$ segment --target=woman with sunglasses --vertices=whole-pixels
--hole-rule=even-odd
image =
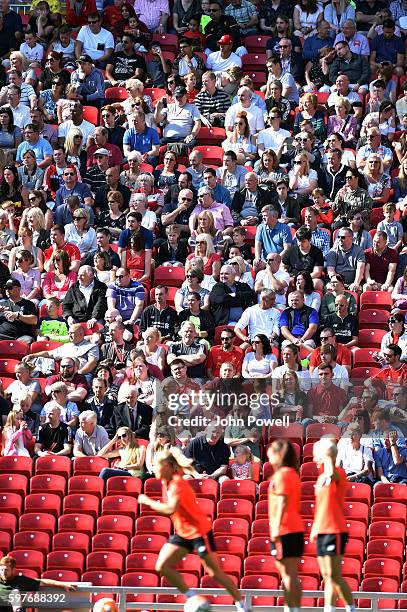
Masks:
[[[44,116],[47,122],[52,123],[58,123],[58,116],[57,114],[58,102],[65,98],[65,84],[60,76],[57,76],[52,79],[50,87],[41,91],[38,100],[38,106],[43,109]]]
[[[188,255],[185,268],[187,273],[189,269],[189,261],[196,256],[202,258],[204,265],[204,274],[213,276],[214,278],[218,278],[219,276],[221,262],[221,258],[220,254],[215,252],[212,238],[210,234],[201,233],[196,236],[195,247],[194,252]]]
[[[255,143],[255,137],[251,134],[246,111],[241,111],[236,114],[233,131],[229,135],[226,140],[222,142],[222,146],[225,151],[234,151],[237,156],[239,164],[243,165],[246,163],[253,162],[257,156],[257,147]]]
[[[20,248],[15,257],[16,267],[11,273],[12,278],[16,279],[20,282],[21,288],[21,297],[31,301],[35,304],[38,305],[41,295],[41,278],[40,271],[33,267],[34,259],[31,252]]]
[[[97,453],[97,455],[109,459],[116,459],[112,468],[105,468],[100,472],[99,476],[105,481],[114,476],[118,476],[141,477],[144,473],[144,466],[145,462],[146,448],[142,443],[140,446],[132,431],[129,427],[120,427],[113,438]]]
[[[404,312],[396,312],[390,316],[389,321],[388,319],[389,331],[382,337],[380,354],[382,366],[385,364],[384,354],[387,348],[391,344],[397,344],[402,350],[402,355],[400,359],[403,361],[407,360],[407,329],[405,323]],[[403,276],[401,280],[405,282]]]
[[[348,225],[352,230],[354,237],[353,243],[358,245],[364,250],[373,247],[373,241],[372,237],[368,231],[364,229],[363,218],[359,212],[354,213],[349,215],[348,218]]]
[[[192,292],[197,292],[200,296],[200,307],[205,310],[209,310],[209,291],[201,286],[201,284],[204,279],[204,275],[203,270],[197,269],[190,269],[186,274],[186,279],[183,285],[176,293],[174,299],[174,306],[178,313],[187,308],[188,308],[188,294]]]
[[[132,151],[127,155],[128,168],[122,171],[120,175],[120,183],[128,187],[132,190],[139,189],[139,185],[138,180],[142,172],[140,168],[140,164],[142,163],[142,158],[141,154],[137,151]]]
[[[33,208],[39,208],[44,216],[45,227],[47,232],[51,228],[53,221],[53,213],[46,205],[44,191],[38,189],[34,189],[28,196],[28,204],[29,208],[26,208],[23,212],[22,218],[23,218],[26,212]]]
[[[102,126],[108,130],[108,142],[117,146],[122,150],[123,144],[123,137],[125,132],[125,128],[118,124],[116,120],[117,116],[115,106],[110,104],[102,107],[101,112]]]
[[[243,378],[251,379],[252,378],[271,378],[274,369],[277,365],[277,359],[273,353],[269,339],[263,334],[256,334],[251,342],[253,350],[245,354],[242,367],[242,374]]]
[[[332,205],[332,209],[334,214],[334,221],[332,227],[333,230],[348,226],[348,219],[351,214],[359,213],[363,220],[364,228],[368,230],[370,226],[370,213],[372,206],[372,199],[366,189],[361,186],[365,184],[364,179],[357,169],[353,168],[348,168],[345,177],[345,186],[339,190]]]
[[[93,227],[89,226],[90,214],[86,208],[78,208],[73,215],[73,223],[70,223],[65,226],[65,241],[77,246],[81,254],[81,260],[84,262],[88,256],[93,256],[97,249],[96,231]]]
[[[117,240],[121,231],[125,229],[126,219],[126,215],[123,211],[124,203],[124,199],[122,193],[118,191],[108,191],[107,198],[108,210],[102,211],[100,215],[97,216],[95,225],[98,227],[108,228],[112,237],[113,241]]]
[[[346,476],[348,482],[364,483],[372,486],[374,482],[373,468],[374,462],[373,454],[371,449],[361,443],[363,433],[357,421],[349,423],[344,435],[338,443],[338,449],[337,464],[345,470]]]
[[[31,149],[27,149],[22,156],[22,164],[18,168],[18,175],[20,183],[22,186],[22,193],[25,206],[30,206],[29,200],[32,190],[39,190],[43,184],[44,178],[44,170],[38,167],[36,159],[35,151]]]
[[[379,155],[372,153],[368,158],[363,171],[367,185],[367,189],[373,203],[372,206],[375,208],[380,206],[388,201],[390,195],[391,185],[391,177],[386,173],[384,171],[383,161]]]
[[[72,126],[68,132],[64,144],[64,148],[67,164],[73,164],[80,172],[81,176],[85,176],[87,169],[87,155],[86,150],[82,147],[83,137],[82,130],[78,127]]]
[[[53,254],[50,264],[49,270],[46,274],[42,286],[44,299],[45,298],[57,297],[60,301],[64,299],[69,289],[76,281],[76,273],[70,270],[70,261],[67,252],[60,249]]]
[[[310,167],[309,154],[304,151],[295,155],[293,168],[289,173],[289,186],[292,191],[298,195],[306,197],[318,186],[318,176],[315,170]]]
[[[157,188],[163,190],[167,190],[173,185],[177,184],[180,173],[177,169],[178,162],[176,154],[172,152],[167,150],[164,156],[164,162],[163,167],[154,171],[153,175],[155,179],[155,183]]]
[[[122,104],[124,112],[127,116],[130,116],[132,112],[132,106],[136,99],[142,98],[147,104],[150,112],[153,112],[153,106],[152,102],[151,97],[147,95],[143,95],[144,89],[144,84],[138,79],[133,78],[126,80],[125,87],[128,94],[128,97]]]
[[[10,107],[4,107],[6,106],[0,108],[0,147],[6,155],[6,159],[14,159],[18,145],[22,142],[22,135],[21,130],[14,122],[14,117]]]

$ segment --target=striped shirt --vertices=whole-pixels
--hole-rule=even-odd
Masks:
[[[250,21],[257,13],[255,6],[247,0],[242,0],[240,7],[236,7],[232,5],[228,5],[225,10],[225,15],[229,16],[234,18],[239,25],[242,33],[244,34],[254,28],[256,28],[256,26],[245,27]]]
[[[135,0],[134,5],[134,9],[137,15],[142,22],[145,23],[148,28],[152,32],[156,30],[160,23],[160,17],[161,13],[168,15],[170,14],[168,0]]]
[[[216,89],[215,93],[212,95],[205,90],[200,91],[196,97],[194,103],[197,108],[204,117],[209,117],[210,114],[215,113],[226,113],[230,106],[231,105],[229,96],[223,90]]]

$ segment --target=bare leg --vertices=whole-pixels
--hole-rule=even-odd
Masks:
[[[177,588],[181,593],[185,593],[188,591],[188,587],[183,578],[175,568],[176,564],[184,557],[188,554],[187,550],[169,543],[167,543],[161,550],[155,566],[156,571],[167,578],[172,585]]]
[[[228,592],[233,598],[234,602],[238,602],[242,601],[242,596],[238,589],[228,575],[223,571],[219,565],[217,555],[214,553],[208,553],[205,557],[201,559],[203,565],[207,571],[209,575],[215,578]]]
[[[334,556],[330,556],[318,557],[318,562],[320,566],[321,572],[325,582],[325,592],[324,597],[325,601],[325,605],[335,606],[339,596],[349,605],[354,605],[354,600],[351,591],[346,581],[341,574],[341,565],[342,555],[336,555]]]
[[[287,558],[280,561],[276,561],[276,565],[280,573],[285,591],[285,604],[289,607],[301,607],[301,600],[302,590],[298,572],[298,558],[294,557]]]

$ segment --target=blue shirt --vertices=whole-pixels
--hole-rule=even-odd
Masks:
[[[288,316],[287,310],[284,310],[281,314],[279,321],[279,325],[280,329],[284,326],[289,328],[289,330],[293,336],[302,337],[308,328],[303,325],[301,316],[302,312],[302,309],[294,309],[292,314],[294,314],[292,327],[290,328],[291,317]],[[309,318],[309,325],[314,324],[319,325],[319,319],[317,311],[313,308]]]
[[[72,190],[68,190],[65,185],[58,189],[56,193],[56,207],[67,203],[66,201],[69,196],[77,196],[82,204],[84,204],[84,198],[88,197],[93,198],[92,193],[89,187],[86,183],[79,183],[78,181]]]
[[[306,38],[304,43],[302,56],[304,60],[312,60],[319,57],[319,53],[320,49],[324,47],[328,47],[333,48],[334,38],[330,37],[323,39],[319,38],[317,35],[313,35],[313,36]]]
[[[63,204],[55,210],[53,222],[54,224],[65,225],[69,223],[73,223],[73,216],[71,210],[67,204]],[[89,225],[94,226],[94,214],[92,208],[81,203],[80,208],[83,208],[87,210],[90,216]]]
[[[132,149],[130,150],[135,150],[142,154],[149,152],[152,149],[153,145],[157,145],[160,144],[160,139],[158,134],[156,130],[150,127],[146,126],[145,132],[137,132],[134,128],[130,128],[126,130],[123,138],[123,145],[127,145]]]
[[[385,476],[391,481],[394,479],[400,478],[407,479],[407,468],[406,464],[407,454],[407,448],[403,448],[399,447],[398,450],[404,461],[401,465],[396,465],[393,460],[391,449],[381,448],[374,453],[375,460],[377,468],[381,467]]]
[[[266,258],[269,253],[280,253],[283,251],[285,243],[290,244],[292,243],[292,237],[291,232],[288,226],[278,221],[274,227],[272,228],[264,223],[262,223],[258,226],[255,237],[255,241],[259,241],[262,245],[262,257]]]
[[[17,149],[16,160],[21,163],[23,155],[27,150],[32,150],[35,152],[37,164],[45,159],[45,155],[48,155],[52,157],[53,153],[52,147],[48,140],[47,140],[39,136],[37,143],[33,145],[26,141],[24,141],[19,145]]]
[[[394,64],[397,62],[397,53],[404,55],[404,43],[399,36],[394,35],[389,39],[385,38],[384,34],[375,37],[371,43],[371,51],[376,51],[376,62],[379,63],[384,61],[388,61]]]
[[[153,247],[154,237],[153,232],[144,227],[140,227],[140,231],[139,232],[143,237],[145,241],[145,249],[152,249]],[[128,248],[128,244],[131,233],[130,229],[125,229],[121,231],[119,236],[118,245],[119,247],[124,249]]]
[[[229,209],[231,206],[231,196],[229,190],[228,190],[222,185],[218,183],[214,189],[213,190],[213,196],[215,201],[222,204],[226,205]]]

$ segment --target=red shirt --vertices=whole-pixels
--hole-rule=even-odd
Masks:
[[[212,526],[210,517],[202,514],[199,510],[195,493],[187,482],[180,475],[175,475],[169,484],[167,490],[163,482],[163,499],[167,500],[167,493],[169,493],[178,500],[178,508],[171,517],[174,524],[174,530],[176,534],[188,540],[197,538],[207,534],[211,530]]]
[[[313,528],[317,534],[333,534],[346,532],[346,524],[343,509],[343,504],[347,485],[346,474],[342,468],[336,466],[335,470],[338,476],[338,480],[332,480],[328,486],[321,486],[326,477],[322,474],[318,479],[316,485],[316,508]]]
[[[351,357],[351,351],[344,345],[340,343],[336,343],[337,355],[336,362],[343,366],[350,366],[350,368],[352,364]],[[321,346],[312,351],[310,357],[310,361],[309,366],[315,368],[322,363],[320,354]]]
[[[319,383],[308,392],[308,398],[313,407],[312,416],[330,416],[337,417],[342,408],[347,404],[347,393],[341,388],[333,384],[330,387],[326,388]]]
[[[397,264],[398,258],[397,250],[387,247],[381,255],[374,252],[373,248],[367,249],[365,252],[365,262],[370,264],[370,275],[373,280],[378,283],[383,284],[385,283],[388,273],[389,265],[393,263]]]
[[[77,246],[71,243],[65,242],[61,247],[55,250],[63,250],[67,252],[69,259],[71,265],[75,261],[80,261],[81,257],[80,252]],[[50,260],[54,253],[54,246],[51,246],[44,251],[45,261]]]
[[[100,148],[104,148],[108,150],[109,154],[108,162],[110,167],[115,166],[120,166],[123,161],[123,155],[119,147],[113,144],[108,143],[102,147],[95,145],[90,147],[87,151],[87,168],[89,168],[96,164],[96,161],[93,156],[96,151]]]
[[[207,367],[211,372],[214,377],[219,377],[220,373],[220,366],[225,362],[231,362],[235,367],[237,373],[241,372],[244,355],[243,350],[239,347],[233,346],[231,351],[224,351],[221,346],[213,346],[210,350],[207,362]]]
[[[407,364],[403,362],[399,368],[395,369],[389,365],[384,366],[379,372],[372,377],[374,379],[380,380],[384,382],[386,389],[386,399],[392,400],[393,392],[394,387],[400,385],[405,386],[407,378]]]
[[[276,504],[278,496],[286,496],[287,501],[287,505],[282,517],[279,529],[279,535],[284,535],[290,533],[304,532],[304,527],[300,512],[300,479],[298,473],[293,468],[287,467],[282,467],[276,471],[271,479],[268,491],[269,507],[270,529],[273,530],[273,519],[275,519],[277,506]]]

